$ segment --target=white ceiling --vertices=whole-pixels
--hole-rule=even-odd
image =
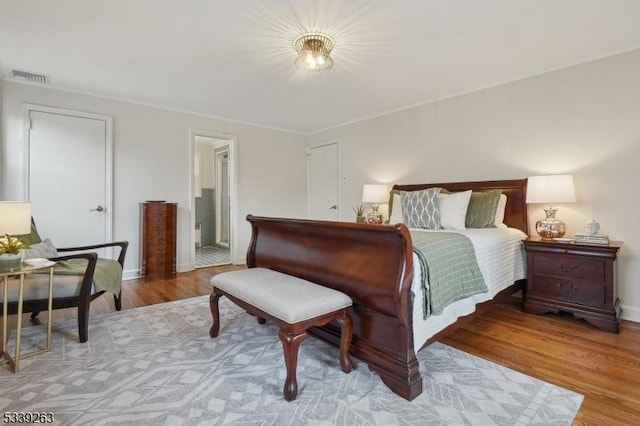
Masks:
[[[0,0],[0,69],[6,79],[11,68],[49,75],[50,86],[186,111],[306,134],[366,118],[640,48],[640,0],[631,0],[293,0]],[[294,68],[293,39],[304,30],[328,33],[335,41],[333,69],[319,73],[307,73]]]

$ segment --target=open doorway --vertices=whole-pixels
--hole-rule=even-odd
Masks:
[[[194,136],[194,178],[195,182],[194,201],[195,224],[194,231],[195,268],[201,267],[231,264],[231,200],[230,196],[231,172],[232,139],[201,135]]]

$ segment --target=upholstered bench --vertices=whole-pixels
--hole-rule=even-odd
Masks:
[[[265,268],[250,268],[215,275],[210,282],[213,288],[210,298],[210,307],[213,319],[210,335],[213,339],[218,336],[220,327],[218,300],[223,294],[236,304],[258,318],[258,323],[263,324],[267,318],[277,324],[280,329],[278,335],[282,343],[287,374],[283,392],[286,400],[291,401],[296,398],[298,393],[296,374],[299,345],[307,335],[307,329],[312,326],[322,326],[333,320],[337,320],[341,324],[340,361],[343,371],[347,373],[351,371],[352,365],[348,352],[353,332],[351,320],[348,313],[348,307],[352,305],[352,299],[339,291],[313,283],[309,281]]]

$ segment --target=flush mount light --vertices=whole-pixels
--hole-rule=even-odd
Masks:
[[[294,46],[298,54],[295,64],[298,69],[315,72],[330,69],[333,65],[333,59],[329,56],[334,46],[333,40],[325,35],[317,33],[307,33],[297,37],[294,42]]]

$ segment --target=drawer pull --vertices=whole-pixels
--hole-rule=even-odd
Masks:
[[[564,272],[571,272],[575,271],[578,267],[577,265],[573,265],[568,267],[566,267],[561,264],[559,264],[558,266],[557,264],[557,269]]]
[[[563,282],[558,282],[556,286],[559,288],[564,287],[565,283]]]

